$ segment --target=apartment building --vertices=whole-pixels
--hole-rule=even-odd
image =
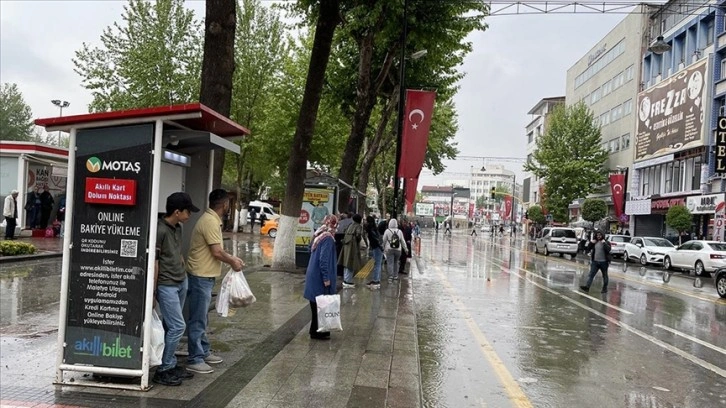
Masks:
[[[533,161],[533,155],[536,148],[536,140],[546,133],[549,116],[556,106],[565,104],[565,96],[542,98],[528,113],[532,117],[526,127],[527,147],[526,146],[527,162]],[[522,202],[524,209],[534,205],[539,205],[544,187],[543,180],[532,174],[526,171],[522,185]]]

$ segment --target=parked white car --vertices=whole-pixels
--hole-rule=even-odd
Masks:
[[[656,237],[632,237],[629,243],[625,243],[625,249],[623,255],[625,262],[633,260],[639,261],[641,265],[645,266],[648,264],[662,264],[664,260],[665,255],[676,249],[672,243],[664,238]]]
[[[578,251],[578,241],[575,230],[571,228],[561,227],[545,227],[540,233],[535,242],[535,253],[541,252],[546,256],[552,253],[565,254],[569,254],[574,257]]]
[[[625,244],[631,241],[631,236],[611,234],[604,238],[609,242],[611,246],[611,250],[610,254],[614,257],[622,257],[625,251]]]
[[[708,274],[720,268],[726,268],[726,243],[711,241],[693,240],[682,244],[673,251],[665,255],[664,262],[664,268],[669,269],[675,268],[688,270],[694,269],[697,276],[704,274]]]

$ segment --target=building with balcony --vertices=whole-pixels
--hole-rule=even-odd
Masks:
[[[716,7],[716,2],[699,2],[691,0],[667,2],[650,15],[650,24],[643,38],[642,68],[640,82],[642,87],[636,107],[636,138],[630,184],[630,199],[626,204],[626,211],[634,225],[634,233],[638,235],[673,236],[678,233],[665,226],[665,215],[670,207],[676,204],[688,205],[695,214],[691,232],[709,238],[724,240],[712,234],[713,209],[698,203],[723,200],[723,184],[720,179],[714,179],[715,161],[712,149],[716,132],[717,118],[726,98],[726,87],[722,81],[722,68],[726,43],[723,12]],[[646,46],[660,36],[667,45],[660,50]]]
[[[528,162],[532,161],[534,152],[536,149],[536,142],[539,137],[545,134],[547,127],[550,114],[556,106],[565,104],[565,96],[543,98],[528,113],[532,117],[526,128],[527,146],[526,150]],[[532,205],[539,205],[544,184],[543,180],[532,174],[527,172],[522,183],[522,204],[525,209]]]

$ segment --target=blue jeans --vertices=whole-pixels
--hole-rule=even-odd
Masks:
[[[605,261],[596,261],[592,260],[590,266],[590,272],[588,280],[585,286],[589,288],[593,281],[595,276],[600,269],[603,275],[603,285],[602,290],[606,292],[609,280],[608,275],[608,270],[609,262]]]
[[[215,282],[215,278],[198,277],[193,275],[188,275],[188,297],[189,307],[188,334],[188,364],[199,364],[204,362],[204,358],[210,354],[210,344],[207,337],[206,332],[208,320],[208,313],[212,292]]]
[[[369,256],[374,259],[374,263],[372,281],[376,282],[380,282],[382,264],[383,252],[381,248],[374,248],[369,251]]]
[[[161,365],[156,371],[164,371],[173,368],[177,365],[177,360],[175,354],[176,349],[186,327],[182,311],[187,294],[188,286],[188,282],[186,278],[184,281],[175,285],[158,285],[156,291],[156,297],[162,317],[165,330],[164,342],[165,342]]]
[[[354,273],[354,271],[353,270],[346,267],[344,269],[344,282],[349,283],[353,283]]]

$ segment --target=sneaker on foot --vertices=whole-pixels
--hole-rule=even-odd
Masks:
[[[380,287],[380,282],[370,281],[372,282],[369,282],[367,286],[368,286],[369,289],[379,289]]]
[[[152,382],[163,385],[170,386],[178,386],[182,384],[182,380],[173,373],[174,369],[168,369],[170,370],[160,371],[157,370],[152,378]]]
[[[186,369],[193,372],[203,374],[213,373],[214,371],[207,363],[203,362],[195,364],[190,364],[186,366]]]
[[[213,354],[210,354],[204,358],[205,363],[210,364],[219,364],[223,362],[223,359],[220,357]]]
[[[396,276],[391,279],[395,281],[398,280],[400,279],[398,278],[400,277]]]
[[[355,288],[355,284],[353,283],[349,283],[344,281],[343,284],[343,288]]]
[[[585,286],[580,286],[580,289],[585,292],[587,292],[585,293],[589,292],[589,287]]]
[[[174,375],[180,379],[184,380],[185,379],[190,379],[194,377],[194,374],[184,368],[184,367],[178,365],[176,366],[170,370]]]

